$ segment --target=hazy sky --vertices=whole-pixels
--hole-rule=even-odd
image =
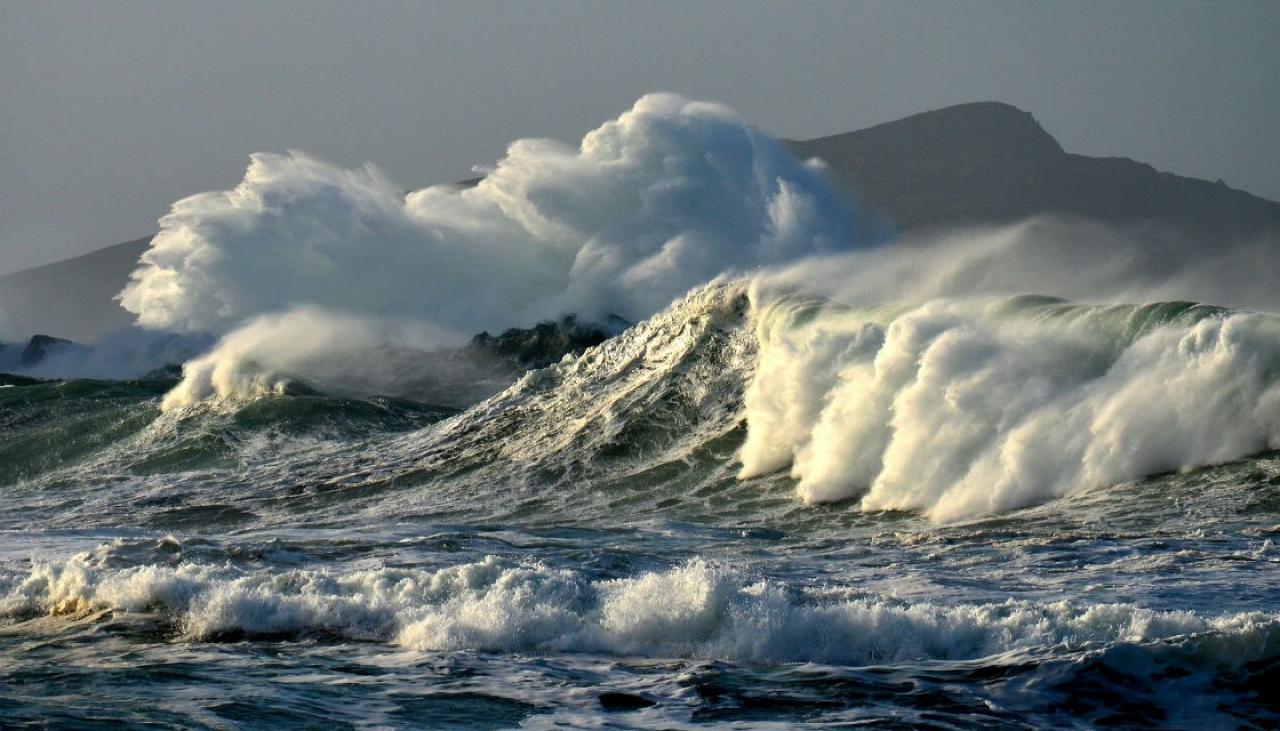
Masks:
[[[1265,197],[1280,199],[1280,2],[678,2],[202,2],[83,2],[0,0],[0,274],[151,233],[171,202],[193,192],[235,185],[252,151],[296,148],[347,166],[371,160],[407,187],[468,177],[471,165],[491,163],[516,137],[547,136],[570,140],[620,112],[646,91],[665,90],[725,102],[774,135],[803,138],[850,130],[955,103],[998,99],[1031,111],[1070,152],[1134,157],[1164,170],[1226,182]]]

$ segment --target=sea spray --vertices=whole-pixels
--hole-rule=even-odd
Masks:
[[[413,318],[466,334],[529,324],[571,312],[595,320],[612,313],[634,322],[647,317],[690,289],[719,275],[852,248],[857,243],[852,217],[818,165],[795,161],[776,140],[750,126],[727,107],[664,94],[643,96],[630,110],[586,135],[577,148],[546,140],[518,140],[475,187],[437,186],[405,194],[373,168],[342,170],[299,153],[254,155],[242,183],[233,190],[200,194],[175,203],[119,300],[146,327],[184,331],[233,329],[249,318],[301,305],[367,317]]]
[[[428,360],[427,353],[458,341],[458,336],[417,321],[400,321],[335,314],[311,307],[295,307],[286,312],[254,318],[224,337],[206,353],[184,363],[182,381],[167,394],[161,404],[162,411],[192,405],[209,398],[246,400],[262,396],[283,394],[291,384],[304,384],[330,392],[366,395],[393,393],[409,371],[413,360]]]

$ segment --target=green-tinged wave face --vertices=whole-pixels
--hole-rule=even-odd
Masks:
[[[144,430],[155,419],[156,411],[153,404],[175,382],[159,380],[129,381],[47,381],[0,375],[0,484],[12,484],[64,466],[113,448]]]
[[[215,503],[262,501],[293,516],[332,515],[344,501],[392,516],[426,510],[454,516],[607,516],[618,513],[696,517],[781,511],[805,515],[806,504],[836,502],[867,511],[906,510],[946,522],[1005,512],[1156,474],[1229,462],[1280,447],[1280,321],[1271,316],[1182,302],[1135,305],[1079,305],[1041,296],[852,308],[814,297],[753,295],[747,283],[728,281],[696,290],[670,309],[583,353],[527,375],[496,395],[460,412],[404,399],[332,396],[295,383],[251,398],[215,398],[163,412],[158,406],[173,380],[14,382],[0,392],[8,415],[4,480],[36,490],[55,487],[88,493],[104,479],[149,492],[163,475],[180,475]],[[296,483],[281,500],[275,491],[284,481]]]
[[[0,380],[0,485],[13,485],[46,477],[76,481],[153,474],[233,467],[246,462],[246,447],[268,440],[358,440],[417,429],[457,412],[453,409],[388,397],[350,398],[328,396],[302,388],[245,402],[217,404],[170,416],[160,413],[159,399],[177,384],[176,379],[157,378],[129,381],[64,380],[52,381],[5,375]]]

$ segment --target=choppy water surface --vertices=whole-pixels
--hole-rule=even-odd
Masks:
[[[338,398],[309,392],[159,411],[160,399],[175,382],[6,381],[0,389],[0,676],[5,727],[267,728],[585,728],[798,727],[1005,728],[1078,727],[1269,728],[1280,722],[1280,550],[1280,459],[1268,444],[1268,402],[1277,373],[1267,327],[1215,309],[1084,311],[1053,302],[1016,302],[975,315],[829,312],[797,304],[771,323],[734,288],[712,287],[582,356],[529,375],[506,392],[462,412],[406,400]],[[902,509],[883,511],[831,476],[832,414],[869,362],[867,394],[892,370],[882,360],[895,343],[940,343],[984,331],[930,413],[954,409],[929,440],[909,436],[905,405],[894,410],[871,493],[911,481]],[[1133,422],[1131,392],[1146,390],[1144,358],[1181,356],[1179,420]],[[1017,448],[1009,423],[1041,424],[1049,407],[1097,428],[1087,445],[1073,432]],[[897,386],[904,405],[954,357],[918,345],[916,371]],[[1217,429],[1219,450],[1169,465],[1161,445],[1188,445],[1199,424]],[[1031,480],[1047,463],[1041,453],[1069,454],[1073,480],[1109,474],[1112,485]],[[1202,394],[1222,357],[1240,378],[1225,396]],[[1256,409],[1220,428],[1215,404],[1240,395]],[[995,413],[963,398],[976,373],[982,388],[1007,400]],[[991,456],[1002,469],[944,479],[939,471]],[[990,481],[991,509],[961,514],[979,477]],[[743,470],[775,447],[789,452],[777,469]],[[1060,369],[1029,357],[1030,352],[1083,355]],[[1054,329],[1066,328],[1029,348],[1026,334]],[[1071,336],[1084,320],[1101,341]],[[773,442],[751,444],[771,418]],[[1145,424],[1151,445],[1126,437]],[[1169,350],[1148,336],[1181,338]],[[898,460],[919,472],[888,474]],[[960,422],[981,434],[954,437]]]

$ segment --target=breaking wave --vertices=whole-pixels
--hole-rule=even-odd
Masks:
[[[529,375],[507,391],[410,443],[424,465],[443,452],[455,463],[470,459],[460,445],[475,445],[481,472],[516,463],[523,470],[576,466],[579,480],[683,461],[696,450],[745,426],[738,477],[745,480],[789,468],[798,496],[809,503],[856,499],[862,511],[913,510],[944,522],[1013,510],[1071,494],[1166,472],[1219,464],[1280,447],[1280,320],[1273,316],[1187,303],[1089,306],[1036,297],[856,309],[809,297],[770,295],[739,281],[700,288],[664,313],[573,359]],[[620,464],[600,457],[628,455]]]
[[[789,467],[805,501],[856,499],[863,510],[918,510],[941,521],[1006,511],[1097,486],[1109,485],[1153,474],[1225,462],[1280,447],[1280,320],[1273,316],[1177,302],[1132,306],[1081,306],[1047,298],[1018,298],[988,302],[938,302],[858,311],[820,302],[784,298],[756,304],[754,327],[760,346],[759,363],[745,398],[748,435],[742,450],[742,478]]]
[[[0,588],[0,615],[19,622],[43,616],[89,616],[106,611],[149,613],[180,638],[206,640],[327,634],[424,650],[565,651],[668,657],[718,658],[753,663],[806,662],[853,665],[932,660],[969,660],[1054,646],[1067,651],[1089,650],[1118,643],[1141,645],[1194,637],[1214,648],[1212,662],[1234,668],[1280,655],[1280,618],[1259,611],[1212,618],[1188,611],[1154,611],[1124,604],[1037,603],[1012,600],[994,604],[948,605],[904,601],[842,589],[806,590],[755,578],[732,567],[697,560],[671,568],[617,579],[595,580],[575,571],[532,562],[515,564],[494,557],[434,570],[384,568],[343,572],[299,569],[266,573],[193,562],[163,562],[121,568],[104,565],[102,551],[59,563],[37,565],[28,576],[8,576]],[[181,550],[168,538],[149,549],[157,555]]]
[[[180,381],[158,401],[176,431],[213,403],[234,411],[257,399],[401,397],[415,363],[467,333],[576,312],[588,319],[616,314],[639,324],[592,349],[509,383],[498,378],[454,390],[475,398],[431,402],[466,409],[452,418],[389,418],[419,428],[366,450],[383,473],[465,474],[510,486],[536,479],[571,486],[700,459],[719,468],[696,479],[720,480],[728,471],[745,480],[787,472],[803,502],[855,501],[863,511],[908,510],[945,522],[1003,512],[1161,472],[1218,464],[1280,447],[1280,321],[1273,315],[1181,302],[1086,306],[1048,297],[1007,296],[1065,270],[1081,249],[1063,246],[1063,236],[1086,233],[1083,250],[1102,263],[1065,276],[1056,288],[1110,302],[1123,285],[1159,292],[1226,281],[1205,252],[1178,242],[1120,247],[1105,229],[1052,219],[880,248],[858,247],[854,221],[816,162],[801,162],[725,107],[657,93],[569,147],[548,141],[521,140],[474,186],[438,186],[406,194],[371,169],[346,172],[302,155],[256,155],[239,187],[177,202],[120,299],[144,327],[222,334],[215,347],[185,363]],[[136,402],[124,429],[115,424],[67,455],[112,460],[107,448],[136,452],[158,429],[139,430]],[[1233,264],[1256,262],[1264,246],[1243,245],[1226,253]],[[40,405],[12,396],[38,424]],[[1121,248],[1127,255],[1103,259],[1103,250]]]

